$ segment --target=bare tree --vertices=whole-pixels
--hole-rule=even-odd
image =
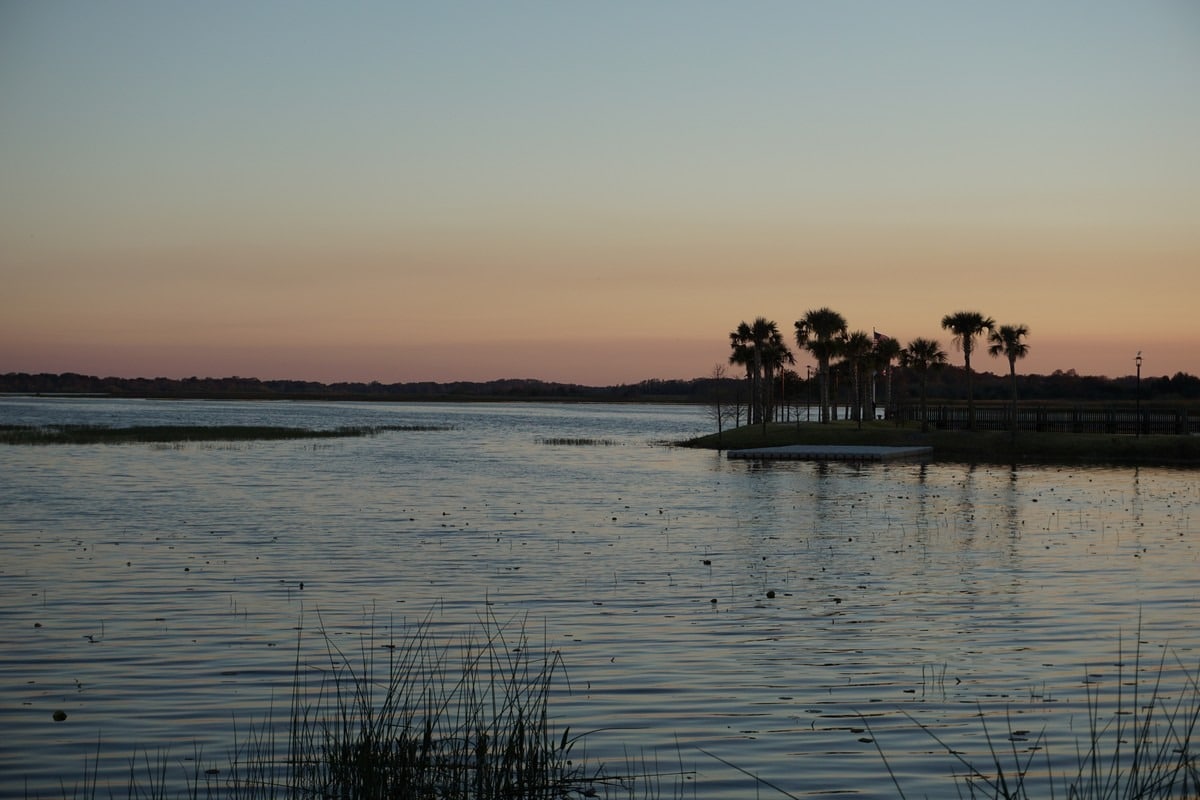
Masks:
[[[740,416],[740,406],[735,400],[731,401],[728,396],[726,383],[727,371],[724,364],[716,363],[710,375],[712,386],[708,409],[709,417],[716,422],[718,437],[718,449],[722,446],[723,431],[726,422]]]

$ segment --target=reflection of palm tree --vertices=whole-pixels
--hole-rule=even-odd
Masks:
[[[837,356],[846,333],[847,325],[841,314],[826,307],[807,311],[804,318],[795,322],[796,338],[797,344],[811,353],[818,360],[818,373],[820,385],[820,422],[825,423],[830,421],[829,407],[830,403],[829,390],[829,366],[831,359]]]
[[[848,334],[841,347],[841,355],[850,368],[853,385],[853,393],[855,405],[855,418],[858,423],[858,429],[862,428],[863,406],[863,384],[862,375],[865,364],[871,357],[873,350],[873,343],[871,338],[865,331],[855,331]]]
[[[975,337],[986,330],[991,331],[995,326],[994,319],[973,311],[961,311],[944,316],[940,325],[954,334],[954,345],[963,353],[967,379],[968,409],[968,429],[975,430],[975,412],[973,396],[973,375],[971,367],[971,355],[973,351]]]
[[[947,355],[940,347],[938,341],[922,338],[916,338],[909,342],[906,348],[901,352],[900,359],[903,366],[917,373],[920,379],[920,408],[921,428],[922,432],[928,432],[927,399],[927,390],[928,372],[933,368],[939,368],[947,364]]]
[[[989,343],[988,352],[992,357],[1005,356],[1009,362],[1012,397],[1011,424],[1011,431],[1014,441],[1017,434],[1018,391],[1015,368],[1016,361],[1027,356],[1030,346],[1023,340],[1029,333],[1028,326],[1022,325],[1003,325],[991,331],[988,338]]]

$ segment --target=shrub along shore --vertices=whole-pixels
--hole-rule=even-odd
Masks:
[[[1129,435],[1019,432],[1015,438],[1008,432],[984,431],[921,431],[915,426],[898,426],[891,422],[865,422],[860,430],[855,422],[838,422],[826,424],[804,422],[746,426],[677,443],[681,446],[719,450],[796,445],[923,446],[933,447],[932,460],[996,464],[1047,463],[1076,464],[1080,463],[1200,466],[1200,436],[1168,435]]]

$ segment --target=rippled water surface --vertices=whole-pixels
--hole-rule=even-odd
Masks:
[[[705,750],[797,796],[896,796],[877,744],[909,796],[955,797],[954,762],[916,723],[925,724],[968,756],[987,753],[983,720],[1006,748],[1040,747],[1074,765],[1075,737],[1087,731],[1087,696],[1161,671],[1169,694],[1200,659],[1200,472],[1168,469],[1016,467],[909,462],[871,465],[743,462],[662,444],[707,430],[703,409],[656,406],[473,404],[222,403],[2,398],[0,423],[375,425],[451,426],[355,439],[220,444],[0,447],[0,795],[50,796],[74,785],[100,746],[100,784],[123,794],[131,753],[166,751],[172,776],[202,765],[223,768],[237,726],[286,711],[300,634],[320,628],[353,653],[429,615],[434,630],[454,632],[488,612],[561,651],[566,670],[550,706],[559,724],[588,731],[587,756],[610,764],[650,755],[693,773],[697,797],[771,797],[774,791],[700,751]]]

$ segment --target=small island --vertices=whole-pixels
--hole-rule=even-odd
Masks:
[[[679,446],[723,450],[732,450],[797,445],[903,447],[932,447],[930,460],[1002,464],[1025,464],[1032,463],[1163,465],[1200,466],[1200,436],[1159,434],[1138,436],[1125,434],[1037,432],[1020,432],[1015,436],[1003,431],[932,430],[923,432],[916,426],[876,421],[863,423],[861,428],[855,423],[780,422],[749,425],[680,442]]]

